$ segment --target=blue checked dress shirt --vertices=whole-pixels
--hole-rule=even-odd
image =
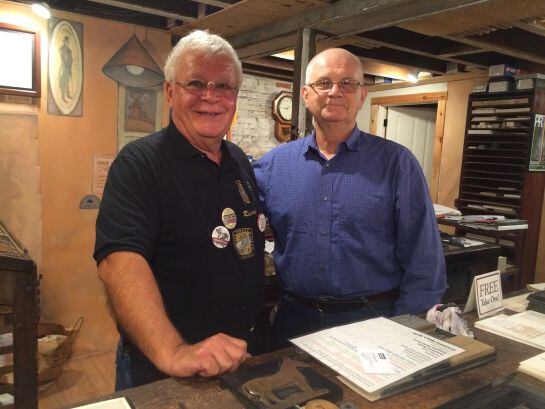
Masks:
[[[329,162],[319,151],[314,133],[302,139],[279,146],[265,154],[254,166],[261,200],[275,235],[274,261],[281,288],[285,291],[304,296],[330,296],[345,299],[371,295],[398,288],[401,294],[395,304],[394,314],[420,313],[440,302],[446,283],[444,256],[432,205],[424,176],[415,156],[400,144],[362,132],[356,126],[348,139],[339,145],[335,156]]]

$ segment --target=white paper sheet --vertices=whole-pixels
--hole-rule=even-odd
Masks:
[[[125,398],[121,396],[121,398],[112,399],[104,401],[86,405],[78,407],[74,409],[131,409],[131,407]]]
[[[529,302],[527,299],[529,293],[525,294],[523,294],[516,296],[504,299],[504,307],[507,309],[517,312],[522,312],[526,311],[528,306]]]
[[[476,322],[475,327],[501,336],[545,350],[545,315],[534,311],[530,310],[509,316],[502,314]]]
[[[324,330],[315,333],[292,339],[291,342],[369,393],[374,392],[392,383],[427,367],[445,360],[465,350],[415,330],[381,317]],[[379,348],[386,351],[396,373],[391,375],[387,374],[365,373],[363,366],[358,355],[358,350],[364,348]]]

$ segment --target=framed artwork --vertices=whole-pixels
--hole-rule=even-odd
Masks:
[[[48,113],[56,115],[82,116],[83,62],[83,27],[82,23],[65,20],[50,18],[49,35],[50,40],[48,62]]]
[[[157,99],[157,92],[152,90],[142,89],[138,88],[126,87],[124,128],[125,132],[139,132],[150,133],[155,130],[155,118]]]
[[[125,144],[157,131],[162,127],[162,89],[158,87],[154,88],[141,88],[129,87],[118,83],[119,88],[118,97],[118,153]]]
[[[40,70],[40,37],[39,32],[30,30],[19,26],[11,25],[0,22],[0,54],[1,58],[0,69],[0,93],[36,97],[41,97]]]

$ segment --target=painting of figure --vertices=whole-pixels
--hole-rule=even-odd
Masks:
[[[50,42],[48,64],[49,69],[48,82],[49,87],[48,100],[48,113],[59,115],[82,116],[83,59],[82,42],[82,37],[83,27],[81,23],[64,20],[54,19],[50,19]]]

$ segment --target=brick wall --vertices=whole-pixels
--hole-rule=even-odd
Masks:
[[[280,143],[274,137],[274,121],[272,115],[272,103],[275,97],[282,91],[291,91],[292,84],[288,82],[244,74],[242,86],[239,94],[237,112],[235,122],[231,129],[233,137],[233,142],[240,146],[248,155],[252,155],[255,160],[274,147]]]

